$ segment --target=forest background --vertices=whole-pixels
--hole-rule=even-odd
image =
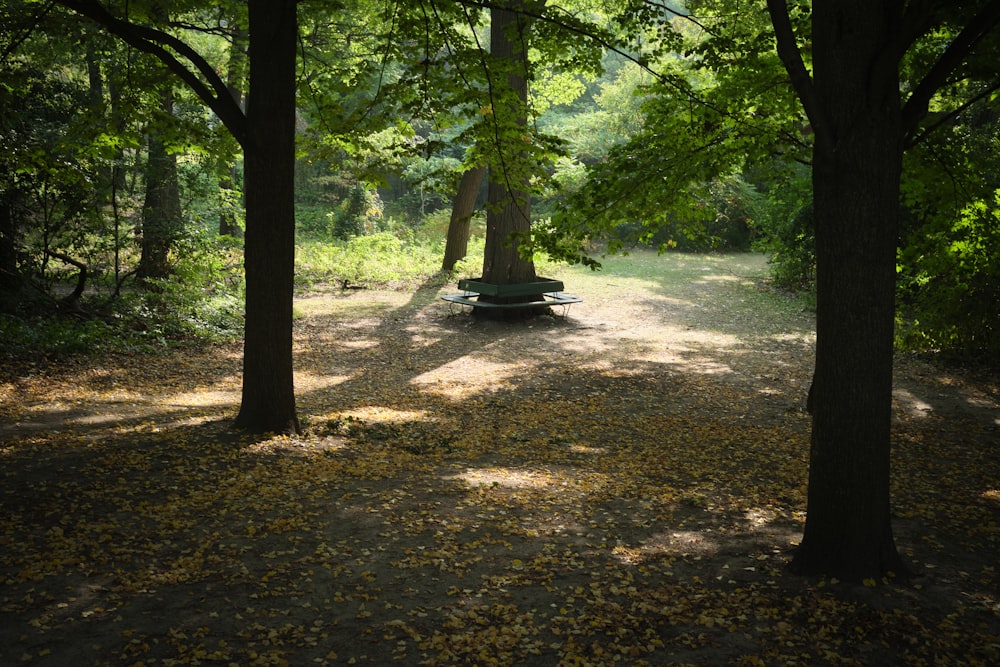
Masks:
[[[240,151],[216,119],[152,58],[43,3],[9,3],[4,11],[2,204],[0,208],[0,282],[6,355],[79,351],[104,346],[157,346],[192,337],[240,335],[243,287],[239,267],[242,206]],[[584,242],[583,252],[643,245],[678,250],[760,250],[770,254],[775,285],[810,293],[815,274],[808,150],[810,134],[771,46],[759,43],[765,18],[747,12],[736,22],[718,10],[714,20],[682,18],[683,7],[656,10],[669,38],[644,14],[646,29],[583,3],[588,30],[621,47],[613,51],[584,36],[567,45],[567,32],[537,38],[532,48],[531,129],[541,170],[533,176],[535,250],[579,260],[581,245],[567,250],[566,239]],[[329,281],[360,287],[477,275],[476,259],[432,277],[374,256],[379,250],[395,257],[441,254],[459,176],[482,160],[483,102],[472,92],[484,86],[473,47],[488,43],[484,23],[443,23],[432,45],[424,23],[400,11],[389,33],[368,30],[387,16],[381,3],[361,4],[343,13],[304,12],[297,121],[296,216],[298,283]],[[942,127],[908,152],[903,186],[905,207],[898,254],[897,347],[996,362],[1000,343],[996,328],[998,213],[996,93],[973,81],[957,81],[938,96],[942,111],[956,98],[972,101],[933,120]],[[246,87],[245,22],[221,8],[205,15],[179,6],[167,23],[224,69],[231,93],[241,99]],[[483,239],[485,183],[478,201],[474,239]],[[417,62],[403,59],[402,43],[423,54]]]

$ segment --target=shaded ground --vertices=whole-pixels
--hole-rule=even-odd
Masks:
[[[793,302],[759,286],[764,267],[758,258],[637,255],[629,277],[566,271],[567,288],[585,299],[564,316],[514,324],[483,322],[450,311],[437,293],[317,293],[299,298],[295,341],[300,412],[309,432],[303,438],[240,439],[226,428],[239,402],[240,347],[46,367],[5,369],[1,389],[0,665],[645,664],[873,664],[1000,664],[1000,462],[1000,409],[995,381],[905,358],[898,365],[893,488],[897,542],[917,575],[912,584],[864,587],[792,577],[783,570],[803,521],[809,420],[802,410],[811,370],[812,319]]]

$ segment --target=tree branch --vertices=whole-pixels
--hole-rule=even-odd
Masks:
[[[917,134],[914,128],[903,146],[908,149],[920,144],[931,134],[939,128],[947,124],[952,121],[964,112],[979,102],[988,97],[1000,89],[1000,80],[995,80],[991,85],[981,92],[954,109],[948,112],[943,114],[936,120]]]
[[[134,48],[155,56],[185,83],[219,118],[242,147],[247,141],[246,117],[230,94],[225,83],[215,70],[200,54],[179,38],[157,29],[132,23],[114,16],[95,0],[56,0],[57,3],[99,24]],[[190,63],[201,76],[184,64],[174,53]]]
[[[813,130],[817,137],[828,139],[827,134],[829,130],[822,111],[822,106],[817,99],[812,79],[802,59],[791,23],[786,0],[767,0],[768,10],[775,33],[777,54],[789,75],[792,85],[796,92],[812,125]]]
[[[25,42],[46,16],[55,4],[55,0],[49,0],[32,18],[30,24],[13,36],[11,38],[0,54],[0,63],[5,62],[12,53],[19,48],[21,44]]]
[[[606,38],[577,26],[550,16],[542,11],[536,11],[517,9],[517,13],[527,17],[556,25],[570,32],[592,40],[600,46],[634,63],[658,80],[665,80],[665,76],[651,68],[646,62],[614,45]],[[459,5],[477,7],[481,9],[505,9],[509,8],[504,3],[491,0],[455,0]],[[570,16],[564,9],[557,7],[552,8]]]
[[[928,113],[930,101],[935,93],[946,84],[949,77],[965,60],[972,52],[978,42],[1000,24],[1000,0],[990,0],[975,16],[971,18],[919,83],[904,105],[902,113],[902,127],[906,141],[911,141],[919,123]]]

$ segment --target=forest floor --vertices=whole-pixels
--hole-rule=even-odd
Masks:
[[[296,383],[304,436],[248,439],[228,429],[240,399],[241,347],[234,345],[0,369],[0,665],[662,665],[1000,665],[1000,397],[994,375],[901,357],[895,384],[892,492],[896,541],[914,576],[855,584],[794,576],[786,568],[804,521],[809,422],[803,404],[812,369],[813,317],[797,301],[768,288],[759,256],[638,255],[628,258],[626,273],[559,271],[568,291],[584,298],[564,315],[514,323],[485,322],[450,310],[437,289],[397,292],[313,291],[296,299]]]

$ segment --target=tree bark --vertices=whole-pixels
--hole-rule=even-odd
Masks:
[[[168,277],[171,269],[169,255],[172,246],[180,234],[183,226],[176,155],[169,153],[157,129],[151,129],[148,138],[147,166],[145,171],[146,189],[142,220],[141,253],[137,274],[140,279],[160,279]],[[168,117],[173,109],[172,94],[166,90],[162,97],[162,109]]]
[[[295,0],[249,0],[250,76],[246,114],[245,171],[246,212],[245,259],[247,290],[242,403],[235,425],[253,432],[297,433],[300,429],[295,406],[292,351],[292,311],[294,268],[294,187],[297,17]]]
[[[238,105],[243,108],[243,93],[246,77],[246,64],[247,30],[234,27],[231,32],[230,56],[227,68],[226,83],[230,94]],[[237,165],[235,161],[228,165],[226,175],[220,179],[219,185],[222,202],[219,224],[219,235],[243,238],[243,230],[237,221],[233,209],[233,203],[239,195]]]
[[[519,251],[519,236],[530,234],[531,218],[530,195],[527,184],[527,158],[524,150],[519,148],[515,134],[521,134],[520,139],[526,139],[528,85],[527,19],[515,11],[523,4],[518,0],[513,0],[506,9],[495,6],[491,9],[491,59],[496,71],[504,74],[503,81],[508,86],[506,91],[493,90],[493,113],[497,131],[496,162],[490,167],[489,176],[485,249],[482,282],[494,284],[514,284],[535,281],[536,275],[533,262],[522,258]],[[520,317],[539,313],[538,309],[483,309],[473,309],[476,315],[488,317]],[[532,297],[518,297],[517,301],[531,301]]]
[[[20,234],[19,225],[14,213],[14,201],[16,196],[14,192],[0,190],[0,291],[13,291],[20,281],[18,266],[17,255],[20,243]]]
[[[823,114],[814,146],[813,165],[814,213],[817,265],[817,330],[816,367],[810,395],[813,418],[806,525],[802,542],[791,565],[795,571],[857,580],[904,572],[895,544],[890,519],[890,438],[896,250],[902,161],[902,143],[898,64],[891,50],[900,18],[892,12],[901,3],[881,2],[875,8],[869,0],[828,0],[813,2],[813,76],[816,113]]]
[[[447,234],[446,245],[442,268],[446,272],[453,271],[456,263],[467,255],[469,242],[471,234],[471,218],[475,209],[475,205],[486,170],[486,166],[467,169],[462,175],[454,201]]]

